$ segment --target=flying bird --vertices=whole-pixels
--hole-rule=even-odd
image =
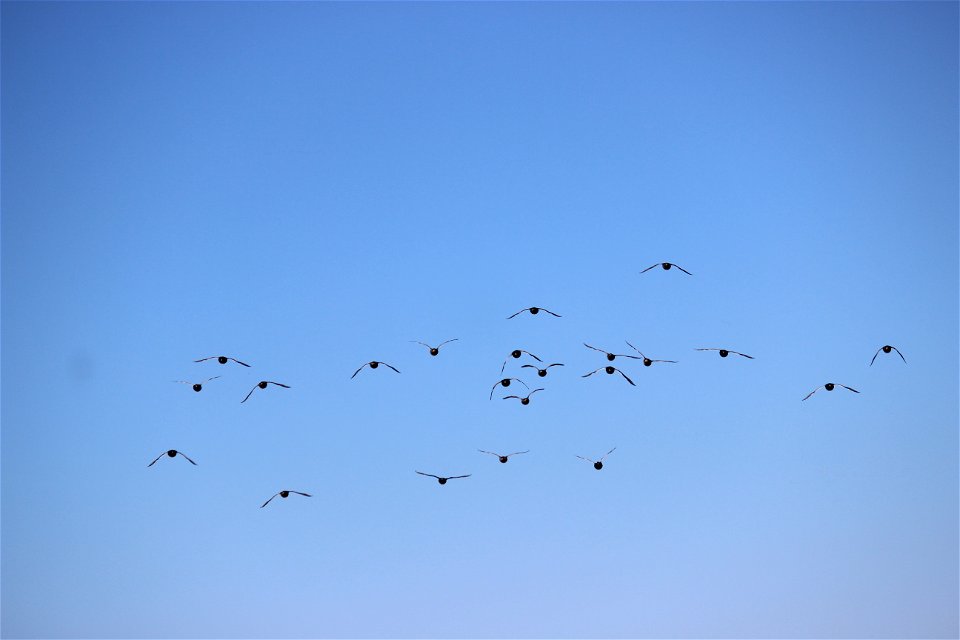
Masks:
[[[612,374],[617,371],[628,382],[633,386],[636,386],[634,382],[620,370],[612,366],[605,366],[607,367],[602,367],[582,376],[585,378],[590,376],[602,370],[603,370],[608,374]]]
[[[601,470],[603,467],[603,460],[614,451],[615,451],[616,447],[615,447],[609,451],[602,457],[597,461],[581,456],[577,455],[576,457],[586,461],[591,462],[596,470]]]
[[[448,343],[459,340],[455,338],[445,341],[434,347],[430,345],[420,341],[415,340],[411,341],[427,347],[431,356],[437,356],[439,352],[440,347]]]
[[[492,400],[492,393],[498,386],[509,387],[513,379],[519,382],[525,386],[525,388],[529,389],[529,386],[525,382],[520,379],[516,378],[504,378],[497,382],[492,388],[490,394],[490,400]]]
[[[203,388],[203,384],[218,378],[222,376],[214,376],[202,382],[197,382],[197,383],[186,381],[179,380],[173,382],[191,385],[193,390],[196,392],[200,392]]]
[[[711,348],[698,348],[694,350],[701,351],[718,351],[721,357],[726,358],[730,354],[734,354],[742,356],[749,359],[755,359],[751,356],[743,353],[725,349]]]
[[[498,457],[500,463],[507,463],[510,456],[524,454],[529,452],[529,450],[517,452],[515,452],[508,454],[500,454],[488,451],[478,449],[479,452],[492,455]]]
[[[259,382],[247,395],[240,403],[245,403],[252,393],[258,388],[265,389],[270,384],[271,384],[285,388],[292,388],[288,385],[271,381],[264,381]]]
[[[291,492],[302,496],[309,497],[313,495],[297,491],[289,490],[282,490],[275,494],[263,504],[260,508],[267,506],[273,499],[279,495],[282,498],[287,498]]]
[[[528,405],[530,402],[530,396],[531,396],[538,391],[545,390],[542,388],[538,388],[531,391],[524,397],[513,395],[506,396],[503,398],[504,400],[514,398],[520,400],[521,405]]]
[[[416,471],[416,473],[425,476],[432,477],[437,479],[439,484],[444,485],[447,481],[451,479],[466,478],[471,476],[472,474],[448,477],[442,477],[431,474]]]
[[[585,347],[605,354],[609,362],[610,361],[614,361],[618,356],[627,358],[636,359],[641,359],[640,357],[626,354],[614,354],[587,344],[588,343],[583,343]]]
[[[653,269],[658,266],[661,266],[665,270],[670,270],[672,266],[680,270],[689,275],[693,275],[690,272],[676,264],[667,262],[657,263],[647,268],[640,272],[641,274]]]
[[[368,366],[372,369],[376,369],[380,365],[382,364],[388,367],[398,373],[400,373],[400,371],[391,365],[387,363],[378,361],[373,361],[366,363],[356,370],[351,377],[352,380],[364,367]]]
[[[178,455],[178,454],[183,457],[192,464],[196,466],[195,462],[183,453],[176,450],[169,450],[163,453],[162,453],[150,463],[147,465],[148,467],[152,466],[165,455],[166,455],[172,458]]]
[[[528,364],[522,365],[521,369],[522,368],[533,368],[536,370],[539,377],[547,377],[548,369],[554,366],[566,366],[561,363],[552,363],[541,369],[534,365]]]
[[[511,319],[524,312],[529,311],[533,315],[537,315],[541,310],[556,317],[562,317],[562,316],[544,308],[536,307],[531,307],[520,310],[507,318],[507,319]]]
[[[842,384],[830,382],[820,386],[815,389],[801,400],[804,401],[814,395],[818,390],[822,388],[828,391],[832,391],[836,386],[840,386],[849,390],[855,393],[860,393],[860,392],[852,388]]]
[[[642,356],[644,366],[650,367],[654,362],[673,363],[677,363],[677,361],[652,359],[648,358],[628,341],[625,341],[629,346]]]
[[[502,366],[501,370],[501,374],[502,374],[509,359],[511,356],[515,359],[519,359],[522,354],[526,354],[533,358],[539,362],[543,362],[540,358],[533,354],[525,350],[519,349],[514,349],[508,356],[505,360]]]
[[[870,366],[873,364],[877,356],[882,351],[888,354],[892,351],[890,350],[896,351],[903,361],[906,363],[905,359],[901,352],[897,348],[890,345],[885,345],[877,350],[871,361]]]
[[[217,359],[220,364],[226,364],[230,360],[231,360],[245,367],[250,367],[250,365],[231,357],[225,356],[213,356],[193,361],[198,363],[213,359]]]

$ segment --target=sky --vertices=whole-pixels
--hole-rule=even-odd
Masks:
[[[958,623],[958,289],[958,3],[40,3],[2,2],[2,152],[2,608],[0,632],[4,638],[446,637],[665,638],[957,638]],[[583,342],[624,355],[628,341],[661,364],[616,359],[626,376],[584,375],[608,362]],[[523,405],[489,389],[507,374],[544,389]],[[539,378],[505,357],[515,348],[564,365]],[[502,464],[477,450],[528,452]],[[441,485],[417,471],[471,477]],[[147,464],[168,448],[183,451],[197,466],[180,457]],[[193,361],[223,354],[252,367]],[[575,456],[597,458],[615,446],[600,472]],[[284,488],[313,494],[282,499],[259,505]],[[755,359],[696,351],[707,347],[739,350]],[[454,338],[435,358],[420,346]],[[270,386],[239,402],[263,378],[291,386]],[[548,314],[508,316],[531,305],[555,311]],[[214,377],[199,394],[181,383]],[[800,399],[828,381],[843,388]],[[693,274],[653,268],[672,261]],[[372,359],[397,367],[361,370]]]

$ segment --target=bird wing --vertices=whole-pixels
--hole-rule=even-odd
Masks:
[[[876,358],[882,349],[883,347],[881,346],[877,351],[871,360],[869,367],[870,366],[872,366]]]
[[[231,357],[228,357],[228,359],[232,360],[238,364],[249,368],[251,366],[250,365],[244,362],[243,362]]]
[[[221,377],[221,376],[218,375],[207,379],[205,382],[208,382]]]
[[[312,497],[312,495],[311,494],[303,493],[305,492],[293,491],[292,490],[289,492],[294,493],[295,493],[302,496],[308,497]]]
[[[525,382],[520,379],[516,378],[511,379],[514,380],[524,385],[526,389],[529,389],[529,387]]]
[[[895,347],[892,347],[900,356],[904,362],[905,363],[906,363],[905,359],[901,352]]]
[[[734,351],[730,351],[730,353],[733,353],[744,357],[750,359],[755,359],[754,357],[750,356],[749,355]]]
[[[629,346],[643,357],[647,357],[638,349],[628,341],[624,340],[628,345]]]
[[[513,398],[520,399],[520,397],[515,395],[509,395],[502,398],[503,399],[508,399]]]
[[[544,388],[537,388],[530,392],[527,397],[528,398],[538,391],[544,390]]]
[[[456,339],[450,339],[445,341],[441,343],[437,346],[438,349],[446,344],[454,341],[458,341],[460,339],[454,338]]]
[[[522,451],[514,452],[509,454],[508,453],[506,457],[528,453],[530,451],[528,450],[524,450],[526,451]]]
[[[655,264],[641,271],[640,274],[644,273],[658,266],[660,266],[660,263],[655,263]]]
[[[602,367],[582,376],[583,378],[588,377],[603,369],[603,367]]]
[[[507,319],[511,319],[523,312],[529,310],[529,308],[525,309],[523,309],[519,311],[508,317],[507,318]]]
[[[178,451],[177,453],[182,456],[188,461],[192,464],[196,466],[197,463],[196,463],[190,458],[182,452]]]
[[[270,384],[271,384],[285,388],[291,388],[290,386],[285,384],[272,381],[267,381],[269,385]]]
[[[615,451],[617,447],[614,447],[603,456],[600,460],[602,461],[613,452]]]
[[[548,369],[554,366],[566,366],[562,363],[553,363],[545,367]]]
[[[616,371],[628,381],[632,386],[636,386],[634,382],[620,370],[616,368]]]
[[[166,451],[165,451],[162,453],[148,465],[148,467],[152,466],[161,458],[165,455],[166,455]]]
[[[380,364],[382,364],[390,368],[395,371],[395,372],[400,373],[400,371],[391,365],[387,363],[381,361]]]
[[[427,476],[439,479],[439,476],[438,476],[431,474],[425,473],[418,471],[416,471],[416,473],[425,476]]]
[[[592,463],[596,463],[593,460],[579,455],[576,455],[576,457],[589,462]]]
[[[258,387],[260,385],[256,384],[247,395],[241,402],[242,403],[246,402],[247,400]]]
[[[656,359],[651,361],[655,362],[674,363],[678,363],[678,361],[666,360],[660,360]]]
[[[500,455],[496,453],[484,450],[479,450],[478,448],[478,451],[483,453],[493,455],[499,457],[500,457]]]
[[[551,311],[547,309],[541,307],[540,310],[543,311],[544,311],[556,317],[562,317],[562,316]]]
[[[522,353],[526,353],[528,355],[532,357],[539,362],[543,361],[538,357],[530,352],[529,351],[521,350]]]
[[[823,384],[819,387],[818,387],[812,391],[806,396],[801,400],[804,401],[813,395],[821,388],[823,388]]]
[[[534,365],[528,364],[524,364],[526,365],[522,365],[521,368],[533,368],[539,370],[539,368]]]
[[[368,366],[369,363],[366,363],[357,369],[351,377],[352,380],[364,367]]]
[[[447,479],[453,479],[466,478],[471,476],[473,474],[468,474],[464,475],[448,477]]]
[[[699,351],[703,351],[714,350],[718,351],[721,349],[717,348],[696,348],[695,350]]]
[[[434,348],[429,345],[421,341],[415,340],[411,340],[410,342],[416,343],[424,346],[428,348]]]
[[[501,368],[501,376],[504,371],[508,360],[505,360]],[[509,360],[509,357],[508,358]]]
[[[608,353],[603,350],[592,346],[587,344],[588,343],[583,343],[586,347],[605,354]]]
[[[682,267],[674,263],[670,263],[673,264],[671,265],[679,269],[685,273],[689,275],[693,275],[691,273]]]
[[[857,390],[845,385],[837,383],[838,385],[843,387],[851,391],[857,393],[861,393],[858,391]]]
[[[261,506],[260,508],[266,507],[268,503],[278,495],[279,495],[279,492],[275,494],[262,505]]]
[[[218,358],[218,356],[210,356],[212,357],[208,357],[193,361],[196,363],[199,363],[204,361],[216,358]]]

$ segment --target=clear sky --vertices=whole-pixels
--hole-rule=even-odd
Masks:
[[[6,637],[958,637],[958,3],[483,4],[139,3],[2,3],[2,636]],[[507,353],[518,347],[563,364],[541,380],[511,359],[506,372],[543,387],[528,406],[488,395]],[[580,376],[608,362],[582,342],[626,354],[625,339],[666,365],[616,359],[636,388],[615,375]],[[192,360],[222,353],[250,363],[250,368]],[[501,464],[476,449],[529,452]],[[596,457],[616,446],[600,473],[574,456]],[[831,380],[862,392],[837,391],[801,397]],[[564,316],[506,316],[535,304]],[[436,359],[414,341],[450,340]],[[693,350],[720,346],[753,355],[754,360]],[[171,447],[186,452],[198,466],[179,457],[146,464]],[[472,477],[442,485],[413,471]],[[374,358],[397,366],[401,375],[384,368],[351,372]],[[313,494],[281,500],[259,505],[282,488]],[[199,393],[174,382],[218,376]],[[261,378],[290,384],[261,390],[239,402]],[[900,348],[907,364],[893,353],[869,360],[884,343]],[[694,274],[670,270],[639,271],[667,260]]]

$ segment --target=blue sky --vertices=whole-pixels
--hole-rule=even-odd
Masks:
[[[20,637],[958,637],[958,8],[957,3],[516,4],[106,3],[2,3],[2,636]],[[518,347],[563,364],[541,381],[510,362],[508,372],[545,388],[527,407],[487,396],[507,353]],[[607,363],[582,342],[623,353],[625,340],[676,365],[616,361],[632,379],[581,375]],[[860,390],[818,394],[801,403],[808,391],[831,380]],[[223,353],[252,364],[250,369],[192,360]],[[199,466],[177,459],[146,464],[170,447],[186,452]],[[696,347],[727,347],[756,357],[721,359]],[[410,339],[434,343],[458,337],[434,359]],[[531,452],[501,464],[476,449]],[[639,271],[661,261],[675,262],[694,273]],[[473,476],[441,486],[413,472]],[[171,382],[217,376],[200,394]],[[505,317],[533,304],[563,315]],[[601,473],[574,456],[597,457],[615,446]],[[281,488],[313,493],[258,506]],[[401,370],[367,369],[350,381],[355,368],[376,358]],[[883,343],[898,346],[908,363],[891,354],[867,363]],[[262,390],[239,402],[261,378],[292,385]]]

